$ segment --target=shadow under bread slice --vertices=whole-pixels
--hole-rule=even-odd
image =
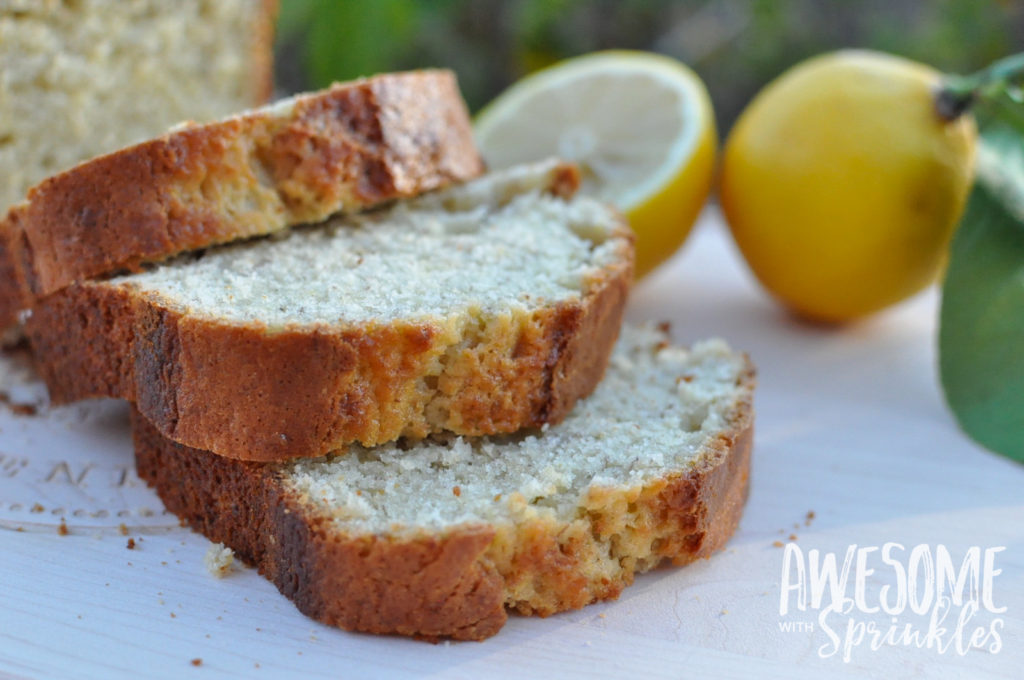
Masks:
[[[319,456],[354,442],[369,446],[403,438],[418,439],[438,432],[477,435],[511,432],[561,420],[599,382],[618,332],[632,272],[633,236],[616,210],[575,193],[578,182],[576,167],[552,161],[508,170],[368,214],[338,218],[275,238],[222,247],[153,267],[147,272],[74,285],[41,301],[25,324],[38,365],[56,404],[95,396],[130,399],[166,438],[232,458],[268,461]]]
[[[368,448],[354,447],[344,454],[271,465],[231,460],[168,441],[136,411],[133,418],[138,474],[157,490],[166,507],[213,541],[225,543],[273,583],[306,615],[348,630],[435,638],[482,639],[498,632],[510,611],[544,616],[618,596],[636,575],[666,562],[682,565],[722,548],[736,528],[747,495],[753,422],[754,369],[748,360],[719,341],[703,342],[689,350],[670,345],[665,332],[626,326],[603,381],[560,425],[498,437],[436,439]]]

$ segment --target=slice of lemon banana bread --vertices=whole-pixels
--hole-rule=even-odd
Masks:
[[[324,225],[294,230],[281,238],[262,239],[188,255],[142,273],[72,285],[40,302],[26,322],[26,331],[55,404],[99,395],[129,399],[169,439],[229,457],[264,461],[319,456],[352,442],[369,445],[445,431],[468,435],[494,434],[558,421],[599,382],[617,335],[632,273],[633,235],[613,208],[574,193],[579,181],[575,167],[554,161],[508,170],[368,214],[336,218]]]
[[[736,528],[747,493],[752,438],[754,371],[749,361],[719,341],[704,342],[689,350],[670,345],[665,332],[625,327],[603,382],[560,425],[498,437],[438,439],[350,450],[344,455],[266,465],[231,460],[167,441],[137,411],[133,417],[138,473],[157,490],[168,509],[215,542],[223,542],[270,580],[307,615],[348,630],[479,640],[499,631],[509,610],[544,616],[615,596],[639,574],[666,561],[681,565],[721,549]]]
[[[38,298],[77,281],[131,269],[181,253],[323,219],[336,212],[357,210],[398,198],[409,197],[477,176],[484,169],[474,145],[467,111],[451,71],[431,70],[377,76],[288,99],[213,123],[181,126],[158,138],[87,161],[39,183],[0,222],[0,326],[8,325]]]

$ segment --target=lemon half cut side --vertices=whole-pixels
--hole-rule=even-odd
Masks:
[[[636,275],[644,275],[670,256],[684,242],[706,199],[712,183],[717,138],[711,101],[700,78],[682,63],[669,57],[646,52],[610,51],[565,60],[520,80],[480,112],[475,120],[475,136],[483,156],[492,170],[556,156],[580,165],[583,192],[611,203],[625,214],[637,235]]]

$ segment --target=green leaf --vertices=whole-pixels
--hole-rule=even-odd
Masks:
[[[280,42],[291,38],[304,29],[313,19],[312,15],[316,8],[317,3],[312,0],[288,0],[278,5],[278,11],[275,35],[275,39]]]
[[[412,39],[417,24],[416,15],[418,7],[414,0],[313,0],[307,46],[307,66],[314,88],[325,87],[335,81],[342,81],[386,71],[401,49]]]
[[[985,447],[1024,463],[1024,128],[1018,128],[1016,119],[992,110],[979,143],[977,180],[953,243],[944,285],[940,321],[939,346],[941,380],[948,402],[965,432]]]

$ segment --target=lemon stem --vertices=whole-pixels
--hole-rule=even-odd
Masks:
[[[984,69],[968,76],[950,75],[946,77],[936,97],[936,109],[941,117],[948,121],[953,121],[964,113],[980,98],[990,98],[997,94],[1008,91],[1015,94],[1014,99],[1020,99],[1019,85],[1024,81],[1024,52],[1000,59]]]

